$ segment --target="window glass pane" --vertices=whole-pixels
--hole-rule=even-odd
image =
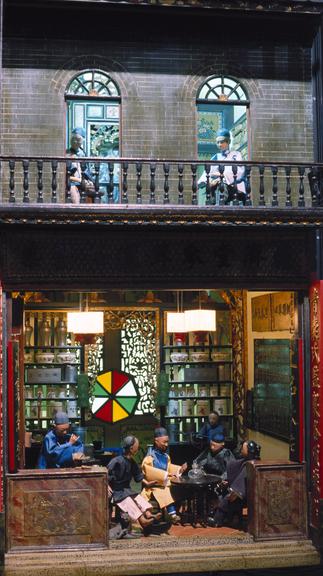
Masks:
[[[196,99],[214,99],[218,98],[222,95],[226,96],[230,100],[246,100],[248,99],[247,95],[241,86],[239,81],[235,80],[234,78],[222,77],[215,76],[207,80],[200,89]]]
[[[120,92],[117,86],[109,76],[101,72],[95,70],[80,74],[77,78],[73,79],[68,88],[66,93],[71,95],[76,94],[88,94],[94,89],[101,96],[118,96]]]

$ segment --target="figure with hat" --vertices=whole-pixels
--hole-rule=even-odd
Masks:
[[[232,166],[228,165],[224,165],[223,177],[224,191],[224,196],[225,204],[229,204],[234,198],[234,194],[237,193],[237,199],[244,204],[246,200],[245,173],[245,167],[238,165],[237,167],[236,182],[236,191],[234,183],[235,180]],[[240,151],[230,150],[230,146],[231,140],[230,131],[224,128],[217,131],[216,136],[216,144],[219,150],[210,160],[217,160],[221,165],[221,161],[243,161]],[[209,181],[214,204],[216,204],[216,197],[219,196],[220,190],[221,176],[218,163],[217,165],[211,165],[209,176],[211,177]],[[205,170],[197,182],[200,187],[205,186],[207,179],[207,175]]]
[[[176,508],[174,502],[174,498],[171,491],[170,480],[171,476],[180,476],[187,468],[187,462],[180,466],[172,464],[170,457],[167,453],[169,439],[167,430],[163,427],[155,428],[154,435],[154,443],[153,447],[149,449],[142,463],[142,470],[146,481],[156,483],[152,486],[145,486],[141,494],[149,501],[153,499],[157,501],[161,510],[166,509],[170,519],[173,524],[177,524],[181,518],[176,514]]]
[[[47,433],[43,441],[41,452],[37,467],[42,469],[49,468],[65,468],[74,466],[76,462],[82,460],[84,457],[84,447],[79,437],[74,434],[69,434],[70,423],[67,413],[59,411],[56,414],[54,418],[54,428]]]
[[[208,517],[208,525],[215,527],[221,527],[225,523],[231,523],[236,514],[241,522],[243,508],[246,504],[247,498],[247,477],[246,462],[252,460],[259,460],[261,448],[255,441],[249,440],[242,443],[238,459],[233,459],[227,462],[226,473],[227,478],[216,488],[219,498],[218,505],[213,516]]]
[[[70,192],[72,203],[80,204],[80,193],[82,182],[82,175],[81,166],[79,161],[67,162],[67,175],[70,185]],[[67,154],[72,157],[83,158],[85,155],[83,145],[85,134],[85,130],[81,127],[77,127],[72,130],[69,149],[67,150]],[[85,169],[83,173],[84,177],[85,192],[89,195],[94,194],[94,189],[93,180],[88,165],[85,165]]]
[[[131,435],[124,438],[122,446],[123,450],[123,454],[113,458],[108,465],[108,472],[109,486],[112,491],[113,504],[114,502],[122,513],[119,515],[121,526],[126,529],[128,524],[125,515],[127,515],[133,521],[139,523],[142,528],[146,528],[151,525],[154,521],[160,519],[161,515],[152,515],[151,510],[152,506],[147,500],[133,490],[130,485],[131,481],[142,482],[148,487],[154,484],[153,482],[148,482],[144,480],[144,476],[140,468],[133,458],[138,451],[139,447],[139,441],[135,436]],[[128,537],[128,531],[121,535],[122,538]]]

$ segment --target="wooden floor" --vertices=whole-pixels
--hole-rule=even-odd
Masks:
[[[37,552],[10,553],[6,555],[5,576],[57,576],[58,572],[64,576],[128,576],[168,574],[217,573],[215,572],[308,566],[318,565],[320,561],[319,555],[309,540],[285,540],[262,542],[254,542],[252,537],[244,531],[231,528],[209,528],[185,526],[173,526],[168,535],[143,537],[132,540],[111,540],[109,549],[68,550]]]

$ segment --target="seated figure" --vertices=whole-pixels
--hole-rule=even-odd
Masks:
[[[235,461],[235,457],[229,449],[225,448],[224,442],[218,442],[214,440],[210,440],[209,445],[203,452],[199,454],[195,461],[208,474],[212,474],[220,476],[223,480],[227,478],[227,464],[231,461]]]
[[[246,462],[249,460],[259,460],[261,447],[255,442],[251,440],[242,443],[240,454],[240,458],[236,460],[230,460],[227,465],[227,480],[222,481],[222,489],[219,497],[218,506],[213,516],[209,517],[208,524],[215,527],[220,527],[226,522],[230,522],[237,513],[240,519],[243,507],[246,503],[247,495],[247,487]]]
[[[169,440],[168,434],[165,428],[160,427],[154,430],[154,443],[153,447],[149,449],[142,463],[142,470],[146,484],[143,489],[142,494],[149,502],[153,497],[157,502],[161,510],[166,509],[170,518],[170,521],[174,524],[178,523],[180,519],[176,512],[173,495],[171,491],[170,476],[179,476],[188,468],[186,463],[181,466],[172,464],[169,456],[167,452]]]
[[[139,440],[134,436],[127,436],[123,442],[123,454],[112,459],[108,465],[108,474],[109,486],[112,491],[112,495],[113,501],[124,514],[127,514],[132,521],[138,521],[141,527],[145,528],[153,523],[155,518],[150,511],[152,507],[145,498],[133,491],[130,486],[130,483],[133,479],[138,482],[144,481],[146,486],[149,486],[149,482],[145,481],[143,474],[133,457],[138,452],[139,446]]]
[[[208,417],[208,421],[203,424],[203,425],[197,434],[195,438],[197,440],[201,440],[204,445],[208,445],[211,440],[213,440],[216,442],[223,442],[225,437],[223,425],[220,422],[220,416],[218,412],[212,410]]]
[[[55,414],[54,421],[54,428],[48,432],[44,438],[38,462],[37,467],[41,469],[52,468],[64,468],[73,467],[77,462],[82,460],[84,456],[84,447],[79,437],[74,434],[69,434],[70,424],[68,415],[64,412],[59,411]]]

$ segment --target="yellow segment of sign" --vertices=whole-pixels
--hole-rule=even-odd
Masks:
[[[97,380],[101,385],[107,392],[111,393],[112,389],[112,372],[110,371],[108,372],[107,372],[98,376],[97,375]]]
[[[114,400],[113,403],[113,422],[115,422],[125,418],[129,417],[129,413],[127,412]]]

